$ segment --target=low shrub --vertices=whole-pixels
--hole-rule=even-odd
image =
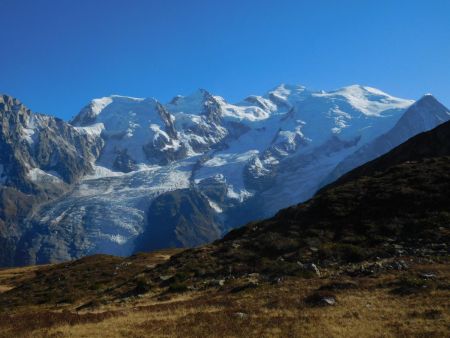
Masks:
[[[396,287],[392,291],[392,293],[400,295],[410,295],[424,290],[428,288],[429,287],[428,282],[427,280],[421,279],[414,276],[408,275],[407,276],[403,276],[395,283]]]
[[[168,292],[176,293],[180,293],[185,292],[188,290],[188,286],[184,283],[179,282],[175,282],[171,284],[170,283],[168,290]]]
[[[136,281],[136,285],[135,290],[137,294],[144,294],[148,292],[152,289],[152,284],[144,278],[140,278]]]
[[[327,259],[336,260],[342,260],[346,262],[359,262],[364,260],[369,256],[370,252],[367,248],[363,248],[359,246],[351,244],[335,243],[328,243],[321,246],[318,252],[319,258],[323,260]]]

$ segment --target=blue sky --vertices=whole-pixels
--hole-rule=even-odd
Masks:
[[[270,1],[260,0],[141,0],[0,0],[1,25],[0,78],[0,91],[17,97],[34,111],[43,112],[69,119],[93,98],[114,94],[142,97],[155,97],[165,103],[176,94],[188,94],[199,88],[204,88],[233,102],[251,94],[261,94],[280,83],[302,84],[313,89],[329,90],[356,83],[376,87],[396,96],[414,99],[429,91],[450,107],[450,0],[421,1],[315,0]]]

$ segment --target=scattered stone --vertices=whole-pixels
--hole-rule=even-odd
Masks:
[[[333,297],[325,297],[321,300],[324,304],[325,305],[335,305],[336,303],[336,299]]]
[[[421,278],[429,280],[427,279],[435,279],[436,277],[437,276],[433,273],[421,273],[420,276]]]
[[[337,301],[335,296],[332,294],[328,292],[316,292],[306,298],[305,301],[308,304],[312,306],[332,306],[336,305]]]
[[[212,279],[204,282],[204,284],[210,287],[221,287],[225,285],[225,280],[223,279],[220,280],[216,279]]]
[[[318,268],[314,263],[312,263],[307,266],[307,268],[308,270],[314,272],[319,278],[321,275],[320,270]]]
[[[165,281],[166,281],[173,277],[172,275],[161,275],[159,276],[160,280]]]
[[[248,314],[241,312],[237,312],[233,313],[233,315],[234,316],[240,319],[244,319],[249,316],[248,315]]]
[[[395,270],[408,270],[409,268],[408,264],[403,260],[398,260],[400,261],[395,261],[391,263],[390,267]]]
[[[251,283],[258,285],[259,284],[260,274],[258,273],[252,273],[247,275],[247,280],[250,284]]]
[[[271,282],[271,284],[281,284],[283,281],[282,277],[277,277],[279,278],[274,278]]]

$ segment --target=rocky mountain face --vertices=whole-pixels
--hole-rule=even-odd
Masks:
[[[12,265],[17,261],[16,252],[17,244],[27,227],[25,219],[32,212],[35,205],[48,201],[68,191],[69,187],[90,172],[103,144],[101,139],[92,138],[79,132],[73,127],[60,119],[33,113],[16,99],[3,94],[0,99],[0,241],[2,248],[0,252],[0,265]]]
[[[396,98],[371,87],[351,86],[330,92],[311,91],[301,86],[280,85],[262,96],[251,96],[235,105],[202,89],[189,96],[177,96],[165,105],[152,98],[144,99],[114,96],[93,100],[69,123],[50,117],[10,108],[1,109],[3,121],[12,114],[20,127],[14,136],[15,143],[5,142],[10,148],[7,153],[20,153],[16,166],[23,168],[17,178],[12,173],[8,158],[1,158],[2,187],[25,193],[32,199],[39,195],[35,186],[45,187],[51,203],[26,201],[32,211],[25,211],[22,219],[12,221],[21,229],[14,246],[14,264],[25,264],[72,259],[95,253],[128,255],[136,251],[173,246],[192,246],[217,239],[232,228],[251,220],[272,215],[281,208],[310,198],[334,173],[352,169],[356,161],[347,161],[353,156],[373,156],[372,145],[383,135],[402,135],[376,150],[381,153],[390,150],[402,139],[428,129],[450,118],[448,111],[429,95],[416,102]],[[2,134],[9,133],[9,124],[2,122]]]

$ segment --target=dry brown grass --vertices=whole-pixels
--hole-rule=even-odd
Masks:
[[[413,265],[409,271],[390,272],[377,277],[364,277],[350,278],[342,275],[334,278],[290,278],[277,285],[268,284],[236,293],[216,289],[171,295],[169,300],[159,301],[153,293],[126,303],[111,303],[94,310],[77,312],[72,309],[60,310],[42,310],[36,309],[3,316],[0,320],[0,337],[187,337],[415,337],[448,337],[450,333],[450,264],[437,264]],[[336,306],[316,307],[306,304],[305,298],[325,285],[332,283],[343,283],[349,281],[356,282],[350,289],[332,290],[338,301]],[[424,271],[431,271],[437,275],[436,279],[428,282],[428,287],[406,296],[402,296],[391,292],[405,276],[417,275]]]
[[[39,265],[37,266],[31,266],[14,268],[0,269],[0,293],[7,291],[13,288],[17,285],[35,276],[35,272],[39,270],[44,269],[47,265]]]

